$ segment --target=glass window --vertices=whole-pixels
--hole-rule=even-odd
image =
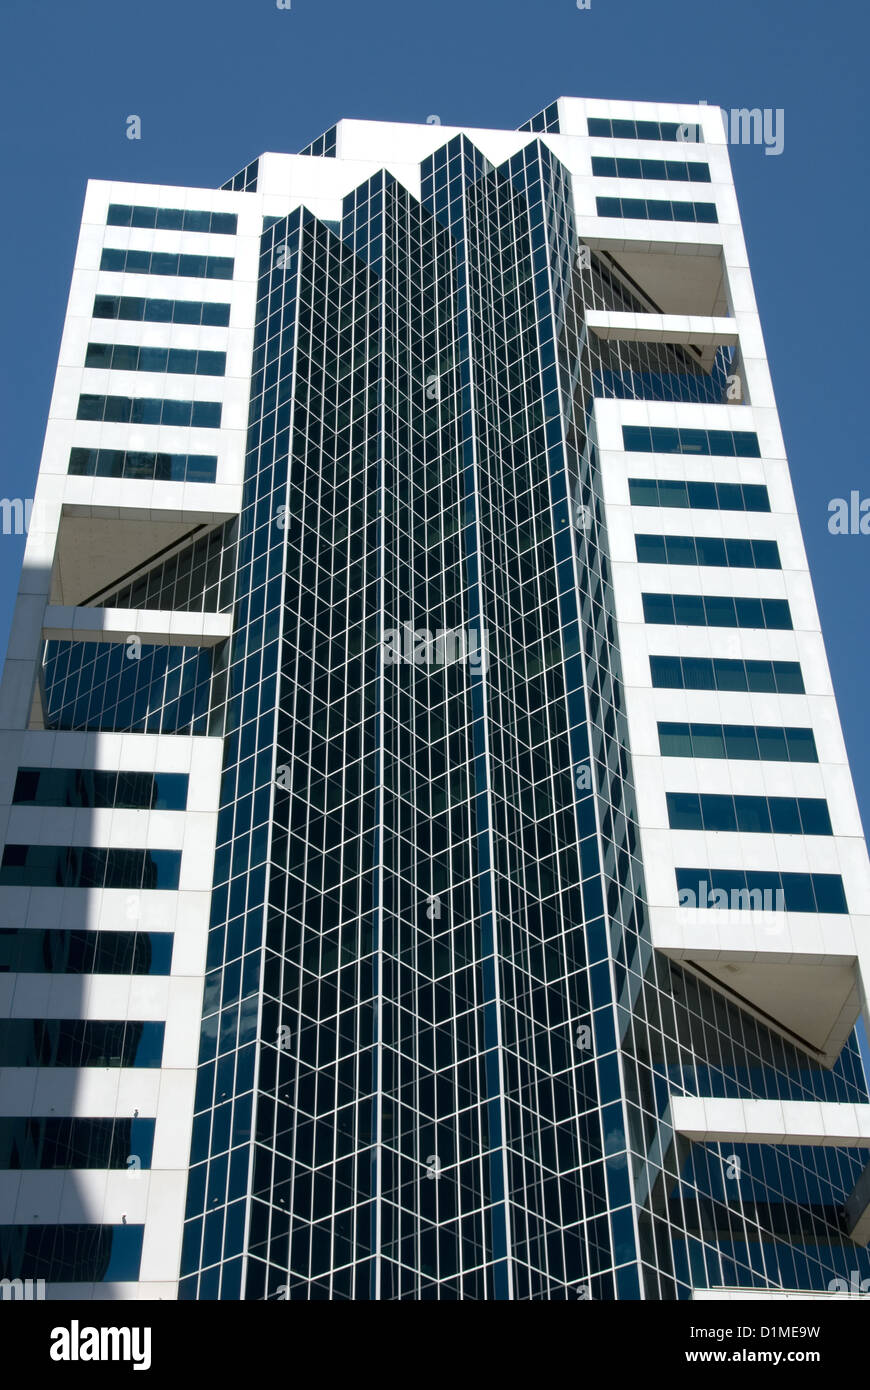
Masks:
[[[660,505],[664,507],[675,507],[684,508],[690,505],[697,505],[692,499],[686,483],[681,481],[665,480],[659,480],[658,487]]]
[[[820,798],[798,798],[798,806],[803,834],[811,835],[832,835],[832,828],[828,808],[825,800]]]
[[[723,510],[743,510],[743,499],[741,486],[737,484],[719,483],[712,486],[718,498],[718,507]]]
[[[730,538],[723,541],[723,548],[727,555],[727,562],[724,553],[722,561],[732,567],[743,567],[750,568],[754,567],[752,546],[748,540]]]
[[[683,682],[679,657],[668,657],[650,656],[652,685],[658,688],[682,688]]]
[[[697,563],[696,545],[693,537],[675,536],[669,536],[661,538],[666,547],[668,564],[688,565]]]
[[[702,825],[700,799],[698,795],[693,793],[667,793],[667,799],[670,828],[678,830],[700,830]]]
[[[765,761],[788,761],[788,755],[784,729],[770,726],[762,726],[757,729],[758,746],[761,759]]]
[[[88,344],[85,361],[85,366],[89,368],[110,368],[112,359],[112,344]]]
[[[776,542],[771,540],[752,540],[751,545],[755,566],[762,569],[780,569],[780,558]]]
[[[716,689],[714,666],[710,660],[702,658],[683,658],[682,666],[685,678],[685,689]]]
[[[691,727],[692,743],[695,758],[721,758],[725,756],[725,743],[721,726],[713,724],[693,723]]]
[[[191,232],[209,232],[211,223],[211,213],[202,211],[185,210],[183,217],[183,230]]]
[[[812,912],[820,910],[817,906],[817,900],[813,890],[813,883],[811,874],[783,873],[781,877],[783,894],[787,911],[804,912]]]
[[[662,594],[643,594],[644,619],[646,623],[673,624],[674,620],[673,602],[670,595]]]
[[[764,624],[768,629],[791,630],[792,624],[788,602],[780,599],[763,599],[762,603],[764,616]]]
[[[661,755],[665,756],[692,757],[692,741],[688,724],[659,722],[658,727]]]
[[[789,727],[783,731],[787,743],[789,760],[797,762],[818,762],[818,757],[812,728]]]
[[[772,662],[775,684],[770,687],[775,688],[778,693],[791,693],[804,694],[805,690],[799,663],[793,662],[776,661]]]
[[[812,874],[812,885],[818,912],[847,913],[848,909],[841,876],[832,874]]]
[[[638,562],[658,564],[666,562],[666,551],[664,538],[660,536],[639,534],[636,538],[636,550]]]
[[[702,430],[682,428],[678,429],[679,447],[680,452],[692,454],[704,454],[708,452],[707,432]]]
[[[680,453],[680,436],[677,428],[655,427],[650,429],[650,433],[652,441],[652,451],[662,453]]]
[[[759,692],[775,692],[777,687],[771,662],[766,660],[746,660],[746,669],[749,682],[749,689]]]
[[[708,794],[700,797],[704,829],[711,832],[725,832],[737,830],[737,821],[733,797],[725,795]]]
[[[138,206],[133,206],[132,211],[131,226],[139,228],[154,229],[156,225],[157,215],[157,209]]]
[[[698,537],[696,542],[698,563],[703,566],[720,567],[726,565],[726,542],[717,537]]]
[[[156,225],[158,229],[181,230],[183,226],[184,217],[184,213],[182,209],[176,209],[158,208]]]
[[[647,427],[635,427],[623,426],[623,443],[626,451],[651,452],[653,447],[651,441],[651,430]]]
[[[734,600],[737,617],[737,626],[744,628],[761,628],[765,627],[763,605],[760,599],[744,597],[739,597]]]
[[[658,506],[660,502],[656,480],[629,479],[630,500],[633,505]]]
[[[703,601],[706,613],[706,622],[710,626],[735,628],[738,624],[734,598],[730,596],[714,596],[705,596]]]
[[[793,797],[771,797],[769,801],[773,832],[779,834],[801,834],[801,826],[797,802]]]
[[[770,504],[767,489],[764,485],[757,485],[743,484],[743,490],[746,511],[770,512]]]
[[[753,432],[734,432],[735,454],[740,457],[760,457],[760,449],[757,435]]]
[[[687,485],[689,503],[691,507],[701,509],[717,509],[721,503],[717,500],[716,487],[713,483],[691,482]]]
[[[744,833],[771,833],[771,819],[766,798],[762,796],[745,796],[741,795],[734,798],[737,817],[737,825],[739,830]]]

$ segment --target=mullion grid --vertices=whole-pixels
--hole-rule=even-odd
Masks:
[[[367,1297],[368,1285],[367,1257],[369,1234],[368,1197],[362,1192],[364,1172],[369,1163],[371,1094],[371,1056],[363,1025],[369,1014],[360,972],[372,969],[364,951],[365,929],[360,913],[363,905],[358,895],[355,909],[347,918],[344,900],[348,897],[354,909],[353,887],[357,883],[363,892],[367,881],[371,892],[370,870],[365,871],[364,856],[356,855],[357,874],[361,863],[364,871],[361,879],[339,869],[333,876],[340,896],[335,904],[340,925],[327,930],[341,945],[337,948],[346,954],[350,945],[352,960],[349,966],[357,985],[349,992],[343,980],[345,972],[341,962],[333,983],[329,972],[323,973],[324,957],[318,972],[299,972],[298,999],[306,990],[315,1013],[299,1013],[300,1045],[296,1071],[297,1096],[301,1096],[303,1084],[314,1086],[317,1095],[333,1096],[333,1105],[328,1112],[317,1106],[310,1121],[312,1150],[305,1158],[300,1157],[299,1142],[301,1126],[293,1127],[290,1179],[287,1187],[293,1206],[293,1225],[287,1266],[289,1273],[288,1297],[298,1297],[320,1291],[336,1298]],[[310,462],[306,464],[306,473],[316,498],[317,510],[309,515],[310,536],[320,536],[320,559],[329,559],[321,542],[329,535],[336,540],[338,549],[343,551],[344,569],[349,568],[351,528],[347,527],[343,536],[323,524],[326,519],[323,508],[326,487],[319,461],[320,455],[315,436],[322,436],[339,423],[339,403],[334,390],[339,374],[327,370],[330,361],[326,340],[314,313],[315,296],[312,292],[312,312],[308,319],[316,345],[318,335],[324,338],[321,354],[309,352],[306,360],[310,362],[309,382],[317,382],[319,389],[314,399],[319,402],[319,424],[312,433],[310,414],[307,444],[302,435],[297,436],[297,447],[306,449]],[[329,616],[338,606],[331,603],[333,592],[330,569],[319,568],[320,581],[314,593],[327,628],[335,634],[325,642],[313,643],[313,636],[319,630],[315,610],[301,631],[296,646],[302,651],[309,651],[313,680],[327,696],[334,681],[348,694],[347,674],[353,664],[349,650],[338,641],[339,631],[347,632],[347,622],[338,630]],[[346,845],[346,802],[339,825],[338,844],[331,849],[329,842],[329,809],[323,815],[319,850],[311,838],[311,827],[315,822],[309,809],[304,823],[308,825],[308,849],[299,871],[304,887],[298,911],[303,917],[302,953],[307,949],[305,943],[318,939],[312,935],[315,921],[330,910],[329,886],[326,881],[335,852],[340,853],[339,846]],[[319,744],[311,744],[309,775],[313,774],[318,747],[323,750],[324,769],[329,787],[330,767],[327,752],[335,743],[335,737],[319,735]],[[344,277],[353,289],[357,283],[343,267],[339,274],[326,275],[321,304],[328,315],[332,283],[336,281],[336,290]],[[359,725],[364,768],[366,749],[365,731],[371,721],[371,711]],[[370,408],[364,388],[356,397],[357,409],[362,405],[364,425]],[[297,588],[299,599],[298,618],[311,591],[304,589],[300,583]],[[360,311],[365,313],[364,336],[368,336],[373,324],[370,310],[360,305]],[[297,670],[293,693],[297,698],[305,683],[304,674]],[[355,473],[349,472],[344,481],[344,494],[349,499]],[[371,654],[364,651],[357,657],[357,667],[370,665]],[[345,740],[354,732],[344,727],[336,730],[342,737],[340,746],[347,747]],[[295,736],[301,731],[289,717],[286,724],[288,741],[292,727]],[[302,1033],[309,1038],[303,1074]],[[354,948],[353,916],[361,919],[356,934],[358,945]],[[297,388],[304,385],[301,364],[297,363]],[[337,504],[339,490],[333,490],[329,506],[331,512]],[[368,793],[364,791],[363,804],[371,800],[373,785],[369,779]],[[350,261],[349,253],[344,248],[339,255],[343,263]],[[356,354],[356,338],[350,338],[350,355]],[[304,570],[304,548],[299,549],[299,565]],[[314,876],[318,863],[324,867],[321,876]],[[316,712],[311,720],[312,732],[319,717]],[[356,1176],[348,1182],[348,1164]],[[346,1027],[348,1020],[355,1020],[350,1034]],[[294,761],[298,755],[295,751],[299,739],[294,737]],[[351,295],[351,303],[357,303],[359,293]],[[353,1074],[353,1084],[348,1083],[349,1067]],[[362,467],[365,472],[367,462],[364,450]],[[339,1011],[333,1014],[330,997]],[[351,409],[349,424],[353,427],[354,414]],[[330,260],[326,270],[332,270],[335,262]],[[368,376],[367,353],[363,365]],[[272,1258],[280,1266],[280,1253]],[[312,396],[309,390],[307,397],[310,408]],[[300,797],[296,804],[301,807],[305,803]],[[352,1007],[342,1009],[342,1001]],[[310,1252],[305,1246],[310,1236]],[[320,315],[320,321],[325,324],[326,316]],[[360,812],[360,830],[364,818]],[[312,1058],[310,1045],[316,1049]],[[322,918],[326,929],[328,919]],[[336,866],[343,861],[334,859]]]
[[[547,1170],[541,1159],[542,1127],[541,1116],[548,1111],[540,1096],[541,1077],[552,1086],[553,1064],[549,1049],[553,1033],[549,1020],[550,999],[546,1004],[543,1036],[547,1042],[543,1061],[533,1068],[531,1084],[536,1101],[531,1107],[518,1100],[509,1102],[515,1119],[527,1113],[533,1122],[526,1138],[505,1136],[514,1169],[513,1221],[524,1220],[526,1239],[516,1244],[515,1265],[519,1296],[573,1296],[573,1287],[565,1284],[565,1250],[559,1255],[558,1270],[549,1271],[552,1248],[546,1243],[556,1238],[560,1244],[565,1240],[562,1183],[550,1181],[557,1188],[546,1215],[541,1190]],[[516,334],[481,333],[478,339],[478,354],[486,363],[486,372],[481,364],[481,439],[506,437],[513,445],[521,438],[531,439],[536,429],[531,420],[541,396],[542,386],[536,359],[536,326],[533,302],[527,298],[525,309],[518,304],[514,312]],[[490,573],[498,580],[498,594],[484,582],[490,608],[498,596],[501,623],[493,610],[488,625],[498,644],[502,639],[502,624],[511,610],[510,597],[518,589],[508,564],[501,564],[496,545],[507,548],[507,536],[511,534],[503,519],[506,510],[497,502],[504,485],[496,451],[482,451],[481,496],[487,499],[494,525],[488,529],[485,510],[480,528],[486,555],[484,574]],[[512,938],[510,949],[502,943],[500,967],[506,983],[503,1006],[506,1024],[515,1016],[508,1000],[518,1005],[517,974],[512,962],[518,951],[516,934],[518,913],[513,901],[520,885],[499,875],[500,892],[505,900],[499,919],[510,926]],[[534,578],[535,606],[531,613],[516,614],[527,629],[524,639],[516,644],[518,649],[541,648],[540,666],[546,671],[548,633],[541,631],[540,618],[554,601],[555,591],[545,596],[541,588],[546,572],[541,570],[542,545],[549,538],[544,534],[534,552],[539,563]],[[519,194],[510,190],[511,219],[501,229],[499,251],[516,254],[516,248],[528,244],[529,232]],[[492,350],[500,346],[502,354],[509,353],[512,340],[520,342],[524,348],[513,368],[508,367],[508,376],[513,375],[513,410],[492,365]],[[541,504],[531,515],[549,520],[549,492],[544,477],[523,478],[526,496],[541,495]],[[496,277],[487,275],[488,267],[482,271],[478,293],[483,302],[482,319],[491,325],[497,310],[495,294],[487,293],[487,287]],[[503,660],[501,652],[496,651],[493,672],[512,678],[519,664]],[[519,292],[531,290],[533,276],[516,269],[513,278]],[[548,703],[543,706],[548,720],[548,739],[539,744],[539,755],[549,744],[554,706]],[[494,222],[499,216],[490,182],[487,214]],[[552,803],[557,805],[552,757],[546,760],[553,792]],[[564,996],[564,985],[559,1006],[563,1015],[572,1011]],[[555,639],[560,653],[558,623],[548,639]],[[541,862],[537,846],[528,867]],[[525,703],[518,695],[513,702],[519,713]],[[534,1016],[530,1008],[528,1027],[535,1031]],[[493,727],[493,748],[499,746],[498,733]],[[561,1224],[552,1222],[554,1202]],[[506,1037],[505,1045],[513,1056],[519,1057]],[[491,690],[496,691],[498,676],[492,675]],[[578,1277],[576,1252],[572,1259]],[[493,476],[487,477],[487,459]],[[533,1191],[538,1193],[537,1200],[530,1197]],[[559,1024],[564,1032],[564,1017]],[[525,250],[526,264],[531,264]],[[537,632],[531,631],[537,622]]]
[[[386,817],[392,824],[385,847],[385,866],[395,875],[396,911],[387,918],[386,950],[396,978],[396,1006],[384,991],[388,1025],[394,1028],[395,1097],[384,1094],[385,1118],[396,1108],[393,1179],[385,1188],[384,1252],[396,1265],[386,1297],[481,1296],[475,1271],[483,1259],[482,1159],[479,1112],[473,1091],[461,1099],[459,1074],[480,1052],[474,996],[463,1003],[457,996],[458,981],[469,975],[467,940],[459,972],[443,972],[440,985],[425,967],[431,940],[433,965],[444,929],[438,929],[444,893],[448,894],[447,929],[475,883],[470,854],[465,855],[472,877],[456,883],[457,845],[451,836],[464,820],[463,841],[471,848],[467,781],[460,803],[454,804],[447,783],[455,763],[450,758],[439,773],[417,729],[431,730],[432,695],[438,710],[469,709],[464,669],[458,662],[429,674],[414,667],[387,668],[388,684],[387,757],[397,759],[399,800]],[[455,289],[448,275],[433,275],[429,300],[418,300],[412,278],[424,271],[423,241],[445,236],[428,217],[415,213],[420,235],[409,243],[411,200],[403,193],[404,204],[394,229],[395,281],[390,283],[395,360],[390,377],[398,408],[387,483],[392,507],[387,519],[388,611],[385,623],[417,622],[421,614],[429,630],[467,630],[466,587],[458,571],[445,568],[447,546],[443,521],[444,501],[458,514],[462,502],[454,479],[459,459],[455,427]],[[441,510],[425,509],[442,523],[433,551],[417,520],[414,477],[401,471],[422,455],[428,474],[437,466],[434,498]],[[433,877],[432,832],[418,839],[434,812],[433,795],[446,801],[447,848],[438,853],[449,869],[446,885]],[[462,767],[471,755],[467,716],[464,728],[443,729],[444,751],[460,737],[466,744]],[[425,945],[401,948],[400,941],[413,922]],[[459,1052],[464,1018],[474,1031],[464,1063]],[[460,933],[455,925],[447,938],[452,962],[456,964]],[[402,297],[402,266],[410,268],[410,299]],[[450,1005],[446,1019],[437,1002],[448,986]],[[430,1182],[426,1156],[436,1164],[437,1179]],[[445,249],[434,253],[449,270]],[[423,1092],[431,1093],[430,1105],[423,1106]],[[397,935],[391,952],[390,927]],[[434,917],[423,914],[427,901]],[[463,934],[470,939],[470,919]]]

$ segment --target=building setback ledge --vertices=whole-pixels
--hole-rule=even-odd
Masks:
[[[45,640],[60,640],[84,642],[125,642],[131,637],[138,637],[142,643],[174,646],[208,647],[217,645],[232,635],[232,614],[97,608],[48,606],[45,610],[42,635]]]
[[[600,339],[690,344],[695,345],[735,345],[740,341],[735,319],[703,316],[587,310],[586,321],[588,329]]]
[[[870,1104],[724,1099],[718,1098],[671,1096],[671,1119],[675,1131],[696,1142],[737,1142],[781,1145],[785,1144],[839,1147],[870,1147]]]

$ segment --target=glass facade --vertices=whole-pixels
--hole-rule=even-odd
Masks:
[[[649,310],[604,252],[578,268],[567,177],[551,153],[535,141],[497,170],[461,135],[424,162],[420,202],[382,173],[347,198],[339,227],[301,212],[269,221],[262,240],[245,493],[239,526],[235,629],[228,658],[227,731],[180,1296],[185,1299],[679,1299],[708,1284],[818,1286],[868,1259],[843,1234],[836,1211],[863,1166],[857,1151],[759,1147],[743,1152],[745,1180],[736,1199],[726,1180],[728,1145],[689,1145],[669,1127],[669,1093],[867,1100],[856,1042],[829,1069],[651,948],[592,410],[595,396],[724,403],[732,349],[720,349],[711,370],[680,345],[603,341],[582,331],[587,308]],[[625,447],[758,456],[752,432],[645,431]],[[673,615],[681,596],[652,595],[678,621],[787,626],[784,600],[713,600],[693,618]],[[835,876],[773,874],[805,912],[845,910]],[[711,680],[757,680],[799,689],[796,662],[708,662]],[[807,799],[805,833],[819,833],[823,808]]]
[[[704,972],[654,949],[638,812],[595,400],[733,407],[726,421],[753,420],[729,394],[739,350],[597,335],[588,313],[664,313],[609,249],[579,242],[570,177],[546,141],[561,148],[557,103],[527,122],[524,147],[496,168],[461,134],[422,161],[419,199],[383,169],[344,197],[340,220],[321,221],[304,206],[261,223],[241,510],[197,494],[151,556],[81,600],[78,606],[230,616],[218,645],[40,639],[33,728],[53,733],[174,734],[166,764],[191,773],[58,767],[30,746],[13,782],[15,841],[2,848],[0,884],[14,891],[62,889],[72,914],[0,927],[0,974],[130,976],[132,998],[163,987],[181,929],[152,895],[145,914],[92,929],[76,889],[178,890],[180,850],[90,846],[85,812],[161,813],[160,836],[203,803],[184,736],[221,738],[223,752],[178,1296],[184,1300],[684,1300],[707,1288],[827,1290],[833,1279],[870,1278],[870,1253],[847,1238],[842,1209],[865,1165],[859,1148],[688,1141],[672,1124],[673,1096],[863,1103],[870,1099],[854,1033],[834,1061]],[[673,909],[766,910],[773,896],[789,912],[841,917],[850,910],[840,873],[747,868],[762,836],[804,836],[814,869],[834,866],[836,813],[806,709],[785,699],[806,694],[798,660],[674,655],[675,627],[694,628],[692,650],[742,650],[730,629],[749,629],[748,650],[804,655],[786,597],[740,597],[755,581],[781,596],[791,549],[734,533],[769,524],[774,489],[735,476],[763,477],[755,431],[622,426],[629,471],[692,471],[692,462],[651,455],[704,455],[703,481],[628,477],[621,504],[640,565],[716,566],[715,593],[642,592],[651,690],[782,695],[776,706],[658,701],[646,730],[676,787],[661,796],[661,824],[684,836],[666,874]],[[70,453],[69,473],[84,478],[214,482],[218,455],[158,452],[140,426],[222,427],[221,401],[80,395],[77,420],[131,424],[130,449],[101,448],[93,422]],[[0,1019],[0,1060],[13,1068],[160,1068],[190,1065],[168,1019]],[[0,1170],[150,1167],[156,1120],[135,1116],[0,1116]],[[0,1225],[0,1275],[91,1282],[138,1279],[143,1226]],[[223,375],[224,353],[92,343],[87,366]],[[228,305],[98,294],[95,318],[226,326]],[[233,259],[105,248],[101,269],[229,280]],[[236,215],[135,205],[111,206],[109,225],[234,233]],[[708,181],[706,164],[595,155],[600,176]],[[715,204],[598,199],[599,214],[715,222]],[[590,136],[678,143],[676,123],[588,119]],[[736,793],[697,791],[685,759],[732,761]],[[717,832],[753,836],[721,869],[705,864],[705,840]],[[63,840],[61,809],[76,811],[76,845],[31,843],[42,817]],[[756,794],[766,771],[780,789],[795,763],[795,795]],[[693,576],[644,569],[643,586],[679,586]],[[223,186],[238,193],[257,190],[257,160]],[[301,152],[337,160],[337,127]],[[697,508],[722,536],[679,535]],[[195,948],[180,938],[176,960],[188,971]],[[144,835],[134,845],[206,844]],[[252,274],[237,285],[240,327]],[[670,408],[633,418],[682,419]]]

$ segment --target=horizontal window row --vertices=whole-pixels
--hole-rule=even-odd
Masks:
[[[760,448],[757,434],[752,431],[715,430],[663,427],[623,426],[623,448],[629,452],[706,455],[728,457],[760,457]]]
[[[727,595],[719,596],[643,593],[644,622],[651,624],[743,628],[758,628],[770,630],[792,630],[792,623],[788,601],[780,599],[738,598]]]
[[[153,1118],[114,1118],[3,1116],[0,1120],[0,1170],[105,1170],[126,1169],[132,1172],[151,1169],[155,1122]]]
[[[703,139],[701,128],[696,125],[681,125],[675,122],[661,122],[627,119],[617,119],[588,117],[587,126],[589,136],[623,139],[636,139],[674,142],[683,141],[697,143]]]
[[[754,871],[677,867],[676,876],[681,906],[733,910],[770,910],[769,903],[776,910],[846,914],[848,909],[841,877],[835,874],[783,873],[774,870],[758,870]]]
[[[82,420],[206,428],[220,428],[222,408],[220,402],[170,400],[84,394],[79,397],[77,419]]]
[[[184,324],[225,327],[229,325],[230,304],[180,300],[154,299],[126,296],[97,295],[94,302],[93,318],[105,319]]]
[[[0,1019],[0,1054],[5,1066],[20,1067],[160,1067],[165,1023],[152,1021],[59,1019],[16,1019]]]
[[[222,351],[153,347],[117,344],[88,343],[84,366],[91,368],[115,370],[161,372],[173,374],[224,376],[226,368],[226,353]]]
[[[55,807],[178,810],[186,810],[189,778],[187,774],[56,768],[24,768],[18,770],[13,796],[13,804]]]
[[[672,722],[658,722],[660,749],[662,756],[700,758],[817,763],[818,757],[813,732],[811,728]]]
[[[762,512],[771,512],[767,486],[756,484],[719,483],[647,479],[628,479],[631,505],[643,506]]]
[[[237,234],[237,215],[232,213],[131,205],[109,204],[107,225],[155,229],[177,230],[232,235]]]
[[[179,883],[181,852],[173,850],[117,849],[79,846],[6,844],[0,864],[0,885],[38,887],[159,889],[176,890]]]
[[[191,481],[213,483],[216,479],[218,456],[194,454],[176,454],[76,447],[71,450],[68,471],[70,475],[169,481]]]
[[[630,219],[661,220],[694,223],[716,223],[718,219],[716,207],[714,203],[664,200],[596,197],[596,208],[598,216]]]
[[[19,928],[0,928],[0,973],[76,974],[169,975],[173,944],[172,932],[153,932]]]
[[[48,1224],[39,1223],[30,1225],[0,1225],[0,1279],[20,1280],[41,1278],[47,1281],[79,1283],[135,1281],[139,1278],[144,1230],[144,1225],[122,1224],[118,1225]]]
[[[650,656],[652,686],[659,688],[730,691],[789,694],[805,694],[805,689],[799,663],[790,661],[754,660],[668,656]]]
[[[705,793],[666,793],[670,827],[675,830],[687,830],[794,835],[818,835],[831,836],[833,832],[825,799],[781,796],[736,795]]]
[[[776,541],[731,538],[659,535],[640,533],[635,536],[637,558],[640,563],[693,565],[715,567],[735,567],[780,570],[781,564]]]
[[[200,255],[115,249],[106,247],[102,250],[100,270],[108,271],[145,274],[149,275],[228,280],[233,279],[234,263],[232,258]]]
[[[682,161],[592,156],[592,172],[594,176],[709,183],[711,179],[709,165],[699,161]]]

